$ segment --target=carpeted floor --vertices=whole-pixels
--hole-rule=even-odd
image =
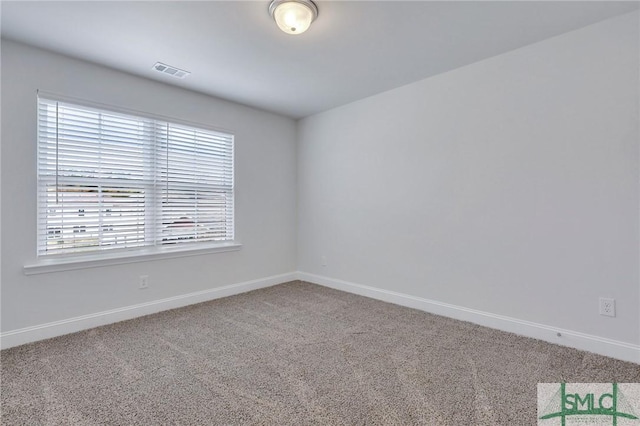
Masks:
[[[478,425],[536,425],[536,386],[538,382],[640,382],[640,366],[554,345],[306,283],[294,282],[2,351],[1,419],[3,425],[202,425],[266,424],[271,425]]]

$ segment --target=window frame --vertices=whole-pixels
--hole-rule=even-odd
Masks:
[[[235,133],[226,129],[146,112],[83,100],[42,91],[38,91],[36,96],[35,115],[37,135],[36,140],[36,175],[40,172],[39,152],[40,148],[40,128],[39,119],[40,97],[49,101],[66,103],[76,106],[101,111],[127,115],[149,120],[161,121],[176,126],[184,126],[189,128],[223,134],[231,138],[231,163],[232,175],[231,192],[233,200],[230,209],[233,222],[233,239],[212,241],[202,241],[185,243],[145,245],[131,248],[115,248],[90,250],[82,252],[51,254],[39,254],[42,236],[38,229],[41,224],[41,208],[44,208],[39,200],[36,201],[36,261],[25,264],[23,272],[27,275],[128,263],[206,254],[239,250],[242,246],[237,240],[235,198]],[[41,190],[41,182],[38,178],[36,185],[36,198],[38,198]],[[153,234],[158,234],[155,224],[145,225],[153,230]],[[157,210],[160,204],[156,199],[152,208]]]

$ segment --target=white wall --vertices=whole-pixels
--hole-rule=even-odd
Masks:
[[[2,332],[9,331],[229,285],[295,271],[295,247],[296,193],[295,122],[291,119],[144,79],[8,41],[2,40],[2,156],[1,176],[2,206]],[[23,275],[23,265],[36,260],[36,89],[129,109],[147,112],[231,130],[235,134],[236,172],[236,236],[243,245],[241,251],[29,276]],[[149,275],[150,289],[137,289],[138,275]]]
[[[2,333],[16,330],[295,271],[306,273],[417,297],[629,343],[640,344],[639,236],[639,101],[638,12],[604,22],[302,120],[297,125],[290,119],[3,40],[1,69],[2,99],[0,190],[2,194],[1,277]],[[242,251],[30,276],[23,275],[22,266],[35,260],[35,199],[36,89],[229,129],[236,134],[236,225]],[[597,315],[598,296],[616,297],[618,316],[613,319]],[[138,275],[150,275],[150,289],[137,290]]]
[[[619,17],[307,118],[299,122],[298,137],[298,267],[302,272],[449,304],[637,345],[640,341],[639,246],[639,134],[638,13]],[[609,318],[598,315],[598,296],[615,297],[618,317]],[[320,265],[326,255],[327,267]]]

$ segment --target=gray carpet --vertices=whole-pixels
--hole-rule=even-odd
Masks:
[[[640,382],[640,366],[409,309],[301,282],[294,282],[1,351],[2,382],[1,393],[2,425],[223,425],[246,424],[291,425],[319,424],[324,425],[536,425],[536,386],[538,382]]]

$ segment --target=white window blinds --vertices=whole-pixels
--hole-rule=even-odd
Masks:
[[[47,255],[150,246],[193,244],[208,241],[232,241],[234,229],[233,198],[233,135],[142,117],[91,108],[43,98],[38,100],[38,256]]]

